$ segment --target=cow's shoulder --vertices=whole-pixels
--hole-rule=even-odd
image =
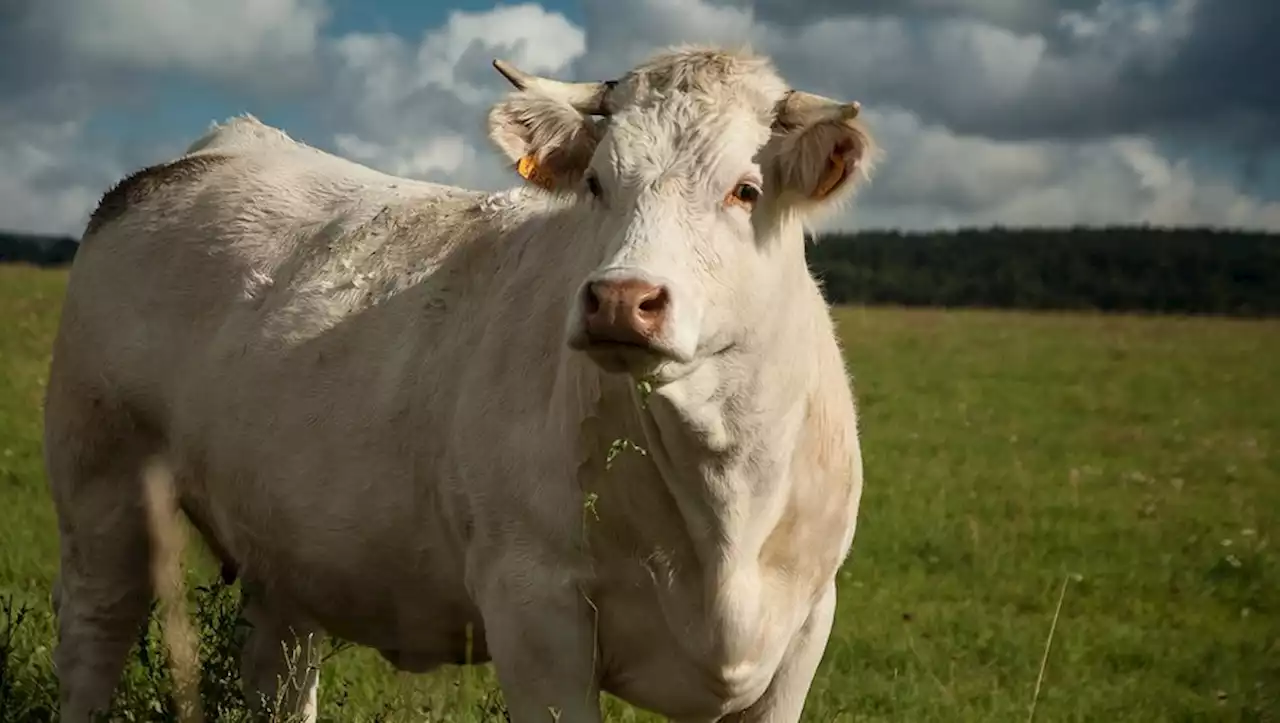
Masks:
[[[230,156],[219,153],[203,153],[184,156],[174,160],[148,166],[134,172],[118,182],[103,195],[89,219],[84,236],[91,235],[104,226],[119,218],[129,210],[160,191],[196,181],[229,162]]]

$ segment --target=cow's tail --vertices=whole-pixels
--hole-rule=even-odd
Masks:
[[[144,468],[143,483],[152,553],[150,563],[152,583],[160,602],[162,635],[169,653],[179,710],[179,720],[185,723],[202,723],[204,719],[199,692],[199,678],[198,641],[187,610],[181,558],[185,547],[185,534],[179,519],[179,510],[171,467],[161,458],[152,458]]]

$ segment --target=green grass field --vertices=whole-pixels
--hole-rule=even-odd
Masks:
[[[837,312],[862,411],[866,488],[852,558],[840,575],[841,596],[835,630],[805,715],[812,721],[1026,721],[1064,581],[1066,585],[1035,709],[1036,721],[1280,721],[1280,366],[1280,322],[879,309],[845,309]],[[40,719],[51,686],[48,588],[56,567],[56,535],[41,462],[40,399],[65,273],[0,267],[0,592],[32,607],[22,626],[0,634],[0,648],[10,648],[0,696],[3,720]],[[361,720],[394,710],[432,720],[480,720],[492,677],[485,671],[453,669],[428,677],[394,674],[367,650],[336,652],[322,673],[321,698],[326,720]],[[135,662],[129,683],[135,705],[143,706],[156,664]],[[203,618],[212,656],[227,636],[208,609]],[[612,720],[652,719],[611,700],[607,708]],[[208,565],[195,566],[192,583],[213,579]],[[137,710],[135,720],[163,720],[164,714]],[[17,704],[34,706],[24,719]]]

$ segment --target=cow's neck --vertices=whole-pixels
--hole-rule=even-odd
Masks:
[[[788,493],[788,468],[818,373],[812,354],[797,351],[808,347],[815,331],[827,324],[826,309],[805,268],[800,238],[795,240],[796,258],[781,258],[779,272],[794,275],[770,303],[768,316],[759,319],[751,337],[739,340],[735,347],[677,382],[655,388],[645,397],[642,385],[617,377],[601,378],[602,419],[620,412],[631,418],[626,427],[640,432],[640,440],[631,440],[644,449],[643,457],[629,459],[628,468],[650,479],[618,481],[624,484],[658,482],[663,489],[648,491],[668,496],[682,519],[679,546],[693,552],[704,575],[734,574],[730,569],[758,559],[769,534],[782,515]],[[674,541],[649,539],[656,548]],[[632,453],[624,441],[618,455]]]

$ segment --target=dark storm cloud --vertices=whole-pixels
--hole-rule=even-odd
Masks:
[[[1134,110],[1158,118],[1202,119],[1207,128],[1233,129],[1239,142],[1276,146],[1280,141],[1280,2],[1274,0],[1201,0],[1195,16],[1193,34],[1165,73],[1149,79],[1136,69],[1125,78],[1125,86],[1141,88],[1150,83],[1146,103]]]
[[[59,50],[57,34],[48,22],[47,13],[34,3],[6,0],[0,3],[0,48],[4,49],[5,61],[0,64],[0,123],[13,123],[20,117],[63,117],[86,102],[87,87],[71,80],[75,77],[73,60]]]
[[[955,18],[972,18],[1017,31],[1050,31],[1063,11],[1087,11],[1096,6],[1099,0],[712,0],[715,4],[753,9],[756,19],[780,26],[793,26],[827,18],[844,16],[917,18],[924,19]]]
[[[1134,50],[1149,39],[1136,34],[1092,41],[1071,37],[1064,14],[1096,15],[1102,3],[1097,0],[754,0],[716,0],[722,6],[753,7],[756,18],[793,37],[793,48],[778,52],[783,69],[810,77],[831,76],[828,58],[808,57],[799,36],[805,26],[831,19],[900,20],[900,25],[875,30],[879,33],[901,32],[907,41],[893,50],[900,58],[877,58],[873,64],[862,65],[853,50],[845,84],[861,96],[900,105],[957,131],[1003,139],[1088,138],[1131,133],[1206,137],[1240,147],[1277,149],[1280,140],[1280,0],[1199,0],[1192,11],[1188,32],[1158,54]],[[1043,39],[1043,55],[1022,90],[1012,95],[981,92],[990,74],[963,75],[965,68],[955,66],[937,29],[964,20],[983,24],[1010,39]],[[1149,9],[1168,9],[1176,0],[1143,3]],[[1136,0],[1112,5],[1132,10],[1141,5]]]
[[[145,94],[134,73],[105,63],[94,62],[77,53],[68,41],[65,31],[66,18],[75,9],[62,0],[0,0],[0,46],[4,53],[4,61],[0,63],[0,124],[13,125],[29,123],[57,122],[82,119],[104,104],[123,104],[136,100]]]
[[[1079,137],[1131,133],[1163,132],[1204,136],[1246,147],[1275,147],[1280,144],[1280,84],[1275,79],[1280,66],[1280,47],[1275,40],[1280,26],[1280,3],[1275,0],[1200,0],[1193,12],[1189,34],[1175,45],[1171,57],[1159,64],[1133,57],[1100,82],[1084,75],[1087,58],[1067,58],[1063,64],[1038,71],[1027,94],[1002,107],[970,117],[943,118],[956,129],[1005,137]],[[1072,64],[1081,70],[1072,74]]]

